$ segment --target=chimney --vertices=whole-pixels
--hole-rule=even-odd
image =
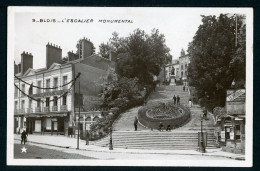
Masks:
[[[14,63],[14,74],[15,74],[19,73],[18,69],[18,65],[16,65],[15,61]]]
[[[19,74],[21,71],[21,64],[20,62],[17,66],[17,70]]]
[[[54,43],[53,46],[51,42],[49,45],[49,42],[46,46],[46,66],[47,70],[53,63],[62,63],[62,50],[57,44],[56,47]]]
[[[85,58],[90,56],[94,53],[92,47],[93,45],[90,41],[90,40],[84,37],[78,44],[79,44],[78,49],[79,54],[79,58]]]
[[[70,52],[69,50],[68,55],[68,61],[72,61],[77,59],[80,57],[76,54],[72,52],[74,51]]]
[[[24,51],[21,55],[21,62],[19,71],[20,71],[22,75],[30,68],[33,68],[33,57],[31,53],[30,55],[27,51],[26,54]]]

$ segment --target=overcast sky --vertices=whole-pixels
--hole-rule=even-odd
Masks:
[[[93,42],[97,52],[101,43],[108,41],[114,31],[118,32],[120,36],[127,36],[134,30],[138,28],[145,30],[146,33],[150,33],[153,28],[159,29],[160,33],[165,34],[166,44],[171,50],[170,52],[173,56],[173,59],[178,59],[182,47],[186,52],[188,44],[192,39],[201,23],[201,15],[214,15],[219,16],[220,13],[234,12],[232,10],[225,8],[220,9],[212,8],[67,8],[22,8],[13,10],[14,14],[14,29],[15,33],[13,37],[15,42],[14,47],[14,58],[16,63],[20,63],[21,53],[24,51],[32,53],[34,57],[34,69],[45,67],[46,45],[49,42],[57,45],[62,48],[62,57],[66,56],[68,51],[76,52],[76,44],[78,40],[84,37],[88,38]],[[42,19],[54,19],[57,21],[61,21],[66,18],[67,19],[93,19],[93,23],[54,23],[50,22],[48,23],[32,22],[33,19],[39,20]],[[99,19],[125,19],[132,20],[134,23],[98,23]]]

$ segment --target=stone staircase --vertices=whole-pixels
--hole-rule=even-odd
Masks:
[[[114,131],[112,135],[113,147],[115,148],[136,149],[159,150],[196,150],[198,147],[198,132],[200,131],[196,131],[174,132],[175,131],[170,132],[162,131],[164,132],[154,131]],[[207,145],[206,149],[213,148],[217,148],[217,145],[215,143],[215,138],[212,130],[208,130],[208,136]],[[93,143],[98,146],[105,147],[109,147],[109,136]]]

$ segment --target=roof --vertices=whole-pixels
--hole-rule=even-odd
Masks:
[[[23,75],[20,73],[16,74],[16,76],[21,77],[37,74],[51,71],[52,70],[58,69],[67,65],[75,64],[80,62],[93,67],[96,68],[103,70],[107,70],[110,67],[115,67],[115,63],[112,61],[110,61],[110,60],[97,55],[91,55],[91,56],[84,58],[77,59],[72,61],[69,61],[65,63],[53,63],[49,68],[45,68],[35,69],[29,68]],[[31,73],[33,74],[30,74]]]

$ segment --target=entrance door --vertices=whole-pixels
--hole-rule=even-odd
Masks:
[[[35,132],[41,132],[41,120],[35,120]]]

